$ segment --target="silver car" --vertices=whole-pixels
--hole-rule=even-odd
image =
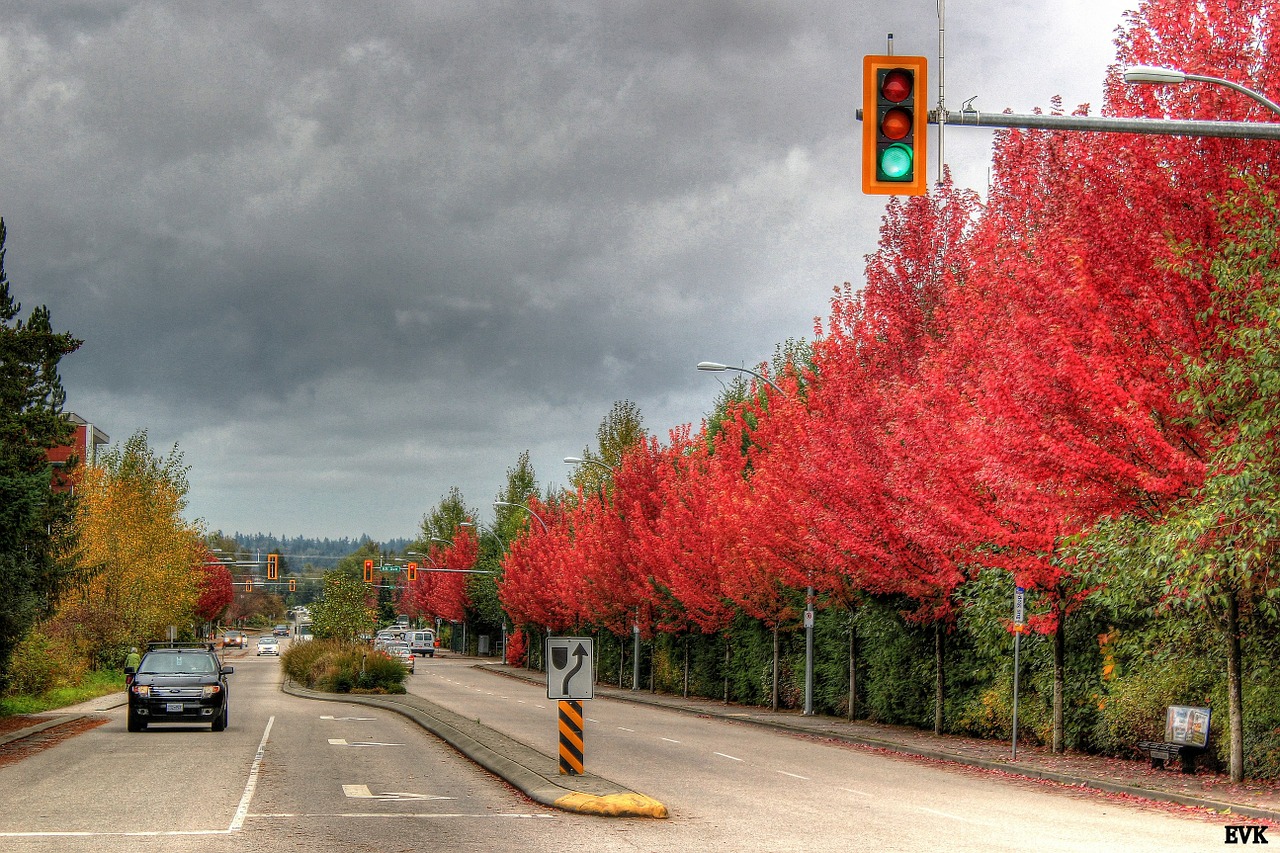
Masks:
[[[256,655],[280,655],[280,648],[278,639],[273,636],[265,636],[258,639],[256,645]]]

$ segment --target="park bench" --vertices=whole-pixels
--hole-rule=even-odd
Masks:
[[[1168,706],[1166,713],[1164,741],[1143,741],[1138,743],[1138,748],[1148,754],[1152,768],[1164,768],[1167,760],[1178,758],[1182,773],[1191,774],[1195,772],[1195,758],[1207,750],[1211,713],[1211,708],[1184,706]]]

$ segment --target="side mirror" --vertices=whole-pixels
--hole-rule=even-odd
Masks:
[[[125,666],[124,671],[125,675],[132,675],[136,674],[137,668],[132,666]]]
[[[222,674],[230,674],[234,673],[234,666],[226,666],[221,669]]]

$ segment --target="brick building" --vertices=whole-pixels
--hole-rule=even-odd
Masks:
[[[53,467],[52,488],[56,491],[68,491],[75,485],[64,470],[69,460],[74,456],[83,464],[92,464],[96,463],[97,447],[109,444],[109,437],[95,426],[74,413],[66,413],[65,417],[76,426],[75,437],[69,445],[53,448],[48,451],[48,458]]]

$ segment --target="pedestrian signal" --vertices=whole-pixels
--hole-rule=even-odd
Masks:
[[[926,156],[928,112],[927,107],[927,58],[918,56],[896,56],[876,55],[864,57],[862,188],[864,194],[921,195],[927,193]]]

